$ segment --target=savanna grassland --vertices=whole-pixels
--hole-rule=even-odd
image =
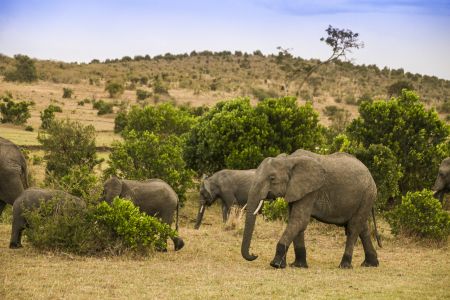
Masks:
[[[267,222],[258,217],[251,250],[260,257],[252,262],[245,261],[240,254],[243,219],[235,216],[227,225],[222,224],[219,204],[215,204],[207,210],[200,230],[193,230],[198,206],[198,191],[192,190],[188,195],[186,204],[180,211],[180,235],[187,245],[180,252],[174,252],[171,247],[167,253],[155,253],[145,258],[126,255],[119,257],[83,257],[65,253],[37,252],[25,240],[23,249],[14,250],[8,249],[11,227],[7,220],[0,225],[0,299],[140,299],[203,299],[297,299],[301,298],[318,299],[423,299],[450,299],[450,252],[447,244],[438,246],[429,242],[391,236],[388,224],[379,216],[383,248],[377,248],[380,264],[379,268],[362,268],[363,252],[360,241],[355,248],[352,271],[337,268],[345,245],[345,235],[341,228],[312,221],[306,232],[309,269],[287,268],[283,270],[276,270],[269,266],[285,224],[278,222]],[[31,116],[27,122],[35,131],[25,131],[23,126],[0,124],[0,136],[11,140],[28,151],[30,171],[35,185],[43,183],[45,168],[42,150],[37,139],[41,112],[51,104],[61,106],[62,112],[56,112],[56,119],[70,119],[95,126],[97,136],[96,141],[100,158],[108,158],[109,148],[114,140],[121,140],[121,136],[114,133],[114,120],[119,110],[134,104],[143,105],[169,101],[177,105],[211,106],[219,101],[239,97],[249,97],[254,104],[263,96],[284,96],[288,85],[289,94],[296,95],[299,103],[310,102],[319,113],[321,123],[327,126],[333,123],[324,113],[326,107],[335,106],[348,112],[350,120],[358,115],[358,103],[362,98],[389,99],[389,87],[402,80],[411,83],[425,106],[436,108],[441,119],[448,120],[449,109],[450,81],[376,66],[357,66],[350,63],[338,62],[320,68],[300,91],[296,80],[289,81],[277,63],[276,56],[236,53],[213,53],[207,51],[188,55],[166,55],[150,58],[139,56],[101,62],[94,60],[88,64],[67,63],[51,61],[35,61],[39,81],[31,83],[7,82],[0,76],[0,96],[9,92],[15,101],[33,101],[34,105],[30,107]],[[112,113],[99,116],[91,103],[78,105],[84,99],[101,99],[114,105]],[[120,82],[125,88],[123,94],[112,97],[104,90],[108,82]],[[0,74],[13,67],[13,58],[0,56]],[[136,89],[147,91],[150,96],[143,100],[136,100]],[[73,90],[71,98],[62,98],[64,87]],[[293,252],[290,248],[287,261],[293,262]],[[106,165],[105,161],[96,171],[100,174]],[[155,85],[162,87],[163,92],[155,92]],[[307,66],[315,61],[299,60]]]
[[[381,229],[384,244],[382,249],[377,249],[380,261],[379,268],[363,268],[359,266],[363,259],[363,250],[359,241],[355,249],[352,271],[337,269],[344,247],[345,237],[342,229],[335,226],[312,222],[306,232],[309,269],[288,268],[278,271],[268,265],[273,257],[277,241],[283,230],[283,224],[266,222],[259,216],[252,245],[252,251],[260,257],[252,262],[245,261],[240,254],[240,247],[243,219],[233,218],[236,227],[222,225],[219,205],[214,205],[206,211],[203,225],[197,230],[193,229],[197,207],[197,194],[191,193],[185,207],[181,209],[180,235],[184,238],[187,246],[178,252],[156,253],[149,258],[117,257],[80,257],[62,253],[38,253],[25,243],[24,249],[14,250],[8,249],[10,225],[0,224],[0,258],[2,262],[0,295],[6,299],[90,299],[94,298],[111,299],[172,299],[176,298],[191,299],[253,299],[257,298],[264,299],[360,299],[444,299],[450,297],[449,282],[450,251],[447,247],[439,248],[429,245],[391,236],[387,224],[382,222]],[[288,261],[293,261],[293,250],[288,251]]]

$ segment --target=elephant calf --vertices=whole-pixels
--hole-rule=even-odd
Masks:
[[[211,176],[204,179],[200,187],[200,207],[198,213],[195,229],[200,227],[204,212],[206,206],[210,206],[219,197],[222,201],[222,209],[223,221],[226,222],[232,205],[237,204],[242,207],[242,206],[246,205],[249,191],[255,174],[256,169],[244,170],[230,170],[227,169],[216,172]]]
[[[48,201],[56,197],[61,201],[62,200],[66,201],[67,200],[77,202],[81,207],[85,207],[85,203],[79,198],[62,191],[54,190],[49,190],[37,188],[29,188],[22,193],[15,201],[13,205],[13,213],[12,230],[10,244],[10,248],[14,249],[22,247],[21,242],[21,238],[22,232],[28,224],[22,213],[26,210],[35,209],[39,207],[42,202]]]
[[[162,219],[161,220],[170,226],[173,222],[173,217],[175,211],[176,213],[176,230],[178,230],[178,216],[179,200],[177,195],[170,185],[159,179],[152,179],[144,181],[140,181],[120,179],[114,176],[113,176],[104,183],[104,191],[105,199],[109,204],[117,196],[131,200],[141,211],[151,216],[155,216]],[[173,240],[175,251],[179,250],[184,247],[184,242],[180,237],[176,237],[171,240]]]

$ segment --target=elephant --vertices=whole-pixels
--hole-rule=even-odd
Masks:
[[[258,255],[250,254],[249,250],[257,213],[263,204],[263,199],[274,199],[281,196],[288,202],[289,218],[286,228],[276,246],[276,254],[270,265],[275,268],[286,268],[286,254],[289,246],[293,241],[295,256],[295,260],[290,266],[308,268],[304,238],[304,232],[309,222],[311,217],[322,222],[345,227],[346,241],[345,250],[339,268],[352,268],[352,258],[354,245],[359,235],[363,245],[365,256],[362,266],[375,267],[379,265],[376,251],[371,241],[368,223],[368,218],[371,212],[375,221],[373,205],[377,195],[376,185],[367,167],[356,158],[346,153],[336,153],[329,155],[321,155],[300,149],[290,155],[265,158],[257,168],[256,175],[249,193],[244,231],[241,247],[241,253],[244,258],[249,261],[256,259]],[[376,231],[377,242],[381,248],[381,242]]]
[[[16,199],[23,191],[29,187],[28,181],[27,166],[26,159],[20,150],[17,145],[6,139],[0,137],[0,217],[7,203],[8,204],[12,205]]]
[[[21,240],[22,232],[28,224],[26,218],[22,215],[24,210],[37,209],[43,201],[48,201],[55,198],[59,201],[72,201],[81,207],[85,207],[84,201],[77,197],[63,191],[34,188],[28,188],[17,198],[13,205],[13,214],[11,238],[9,247],[13,249],[22,247]]]
[[[120,179],[115,176],[113,176],[104,182],[104,195],[106,202],[111,203],[113,199],[117,196],[131,200],[140,210],[151,216],[155,216],[161,219],[165,224],[171,225],[173,222],[173,215],[176,210],[176,229],[178,232],[178,218],[179,200],[177,195],[170,185],[164,181],[159,179],[151,179],[143,181]],[[184,241],[179,237],[174,237],[173,240],[175,252],[182,249],[184,245]],[[162,251],[166,251],[166,249],[161,249]]]
[[[443,205],[444,196],[445,194],[450,192],[450,157],[446,158],[441,162],[436,180],[432,189],[435,193],[434,192],[434,197],[438,199]]]
[[[225,169],[215,173],[211,176],[204,179],[201,184],[200,189],[200,205],[195,226],[194,229],[199,229],[201,224],[205,208],[205,206],[211,206],[219,197],[222,201],[222,212],[223,222],[226,222],[232,205],[237,204],[242,207],[246,205],[249,191],[255,174],[256,169],[244,170],[233,170]]]

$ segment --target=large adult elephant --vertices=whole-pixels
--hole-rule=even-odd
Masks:
[[[211,176],[204,179],[201,184],[200,187],[199,209],[195,226],[195,230],[200,227],[206,206],[211,206],[219,197],[222,202],[222,212],[223,222],[227,221],[230,210],[233,204],[236,204],[242,207],[246,205],[250,188],[256,171],[255,169],[245,170],[233,170],[225,169],[215,173]]]
[[[84,201],[79,198],[62,191],[56,190],[51,190],[36,188],[29,188],[22,193],[16,200],[13,205],[13,212],[12,229],[10,243],[10,248],[22,248],[21,239],[22,232],[28,224],[26,219],[23,215],[24,210],[28,210],[38,208],[42,202],[48,201],[55,198],[59,201],[73,201],[77,205],[84,207],[85,205]]]
[[[286,254],[289,246],[293,241],[295,256],[294,267],[307,267],[304,233],[311,217],[325,223],[334,224],[345,227],[346,239],[345,251],[339,266],[343,268],[351,268],[353,249],[358,236],[361,238],[365,254],[365,259],[361,266],[379,266],[377,254],[372,243],[368,226],[368,218],[373,208],[377,193],[376,185],[368,169],[357,158],[345,153],[337,153],[330,155],[320,155],[304,150],[298,150],[291,155],[264,159],[257,169],[254,181],[249,193],[246,218],[241,250],[242,256],[247,260],[252,261],[258,257],[249,253],[250,245],[255,223],[256,214],[261,207],[264,199],[274,199],[282,196],[289,204],[289,222],[276,247],[276,254],[270,265],[276,268],[286,268]],[[380,245],[377,233],[377,239]]]
[[[162,180],[158,179],[151,179],[143,181],[127,180],[118,178],[113,176],[104,183],[104,190],[105,200],[110,203],[117,196],[131,200],[140,210],[151,216],[159,217],[166,224],[171,225],[173,222],[174,213],[176,212],[176,230],[178,230],[178,218],[179,200],[176,193],[169,184]],[[175,251],[179,250],[184,247],[184,242],[180,237],[176,237],[171,240],[173,240]]]
[[[443,203],[444,195],[449,192],[450,192],[450,156],[449,158],[445,158],[440,164],[438,174],[435,183],[433,187],[434,195],[441,203]]]
[[[14,205],[13,204],[16,198],[29,186],[27,176],[27,167],[26,160],[17,145],[6,139],[0,137],[0,216],[6,204]]]

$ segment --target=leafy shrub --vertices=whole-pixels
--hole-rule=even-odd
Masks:
[[[124,142],[117,142],[113,143],[110,156],[109,168],[106,170],[106,174],[116,174],[123,178],[140,180],[152,178],[159,178],[167,182],[175,191],[182,202],[184,201],[186,192],[193,184],[192,179],[193,171],[187,168],[182,156],[183,150],[183,142],[181,138],[175,135],[159,136],[147,130],[139,134],[133,130],[124,135]]]
[[[91,125],[85,126],[76,121],[66,120],[60,121],[56,120],[51,122],[46,132],[39,132],[38,136],[38,140],[42,145],[45,152],[44,158],[47,162],[46,169],[47,173],[52,173],[56,178],[60,178],[69,173],[69,171],[74,165],[85,166],[92,170],[94,166],[100,162],[96,157],[95,140],[95,128]]]
[[[34,129],[31,125],[27,125],[25,128],[25,131],[28,131],[33,132],[34,130]]]
[[[150,131],[159,134],[166,135],[173,134],[180,135],[189,132],[192,127],[196,122],[196,118],[186,111],[180,109],[169,103],[163,103],[158,105],[141,108],[134,106],[126,116],[126,122],[124,115],[116,116],[118,129],[126,123],[124,132],[134,130],[138,133],[146,131]]]
[[[100,203],[96,208],[94,214],[94,218],[100,223],[108,227],[123,243],[126,247],[133,250],[154,249],[165,249],[167,246],[167,238],[174,237],[178,234],[170,228],[170,225],[161,222],[161,221],[142,212],[131,201],[116,197],[110,205],[105,202]]]
[[[390,149],[398,161],[403,175],[399,181],[399,189],[402,194],[412,190],[419,190],[433,185],[438,167],[443,158],[449,156],[449,145],[447,138],[450,132],[450,128],[438,118],[437,113],[433,110],[426,110],[414,92],[403,90],[401,96],[387,101],[363,102],[359,108],[360,116],[347,127],[347,132],[350,140],[367,149],[372,144],[380,144]]]
[[[429,190],[425,189],[417,192],[409,192],[403,197],[400,205],[390,212],[387,216],[393,232],[396,235],[401,234],[405,234],[409,236],[414,236],[442,241],[446,241],[450,233],[450,217],[449,213],[442,209],[441,203],[433,197],[433,192]]]
[[[98,187],[99,181],[97,177],[88,166],[82,165],[73,165],[68,171],[68,173],[60,178],[53,178],[53,180],[48,180],[47,185],[53,185],[54,188],[63,190],[73,195],[84,198],[88,197],[94,190]]]
[[[15,60],[15,71],[10,71],[5,73],[5,81],[31,82],[38,80],[36,68],[34,64],[34,61],[27,56],[19,54],[14,56]]]
[[[3,102],[5,103],[0,103],[0,112],[2,116],[1,123],[11,123],[17,125],[21,125],[25,123],[31,116],[29,109],[29,107],[33,103],[24,101],[18,102],[14,102],[8,97],[3,97]]]
[[[110,82],[106,84],[105,91],[109,92],[110,98],[112,98],[116,97],[120,95],[124,92],[124,87],[122,84],[115,82]]]
[[[82,255],[91,255],[102,253],[117,255],[127,251],[143,254],[147,254],[151,251],[165,248],[167,238],[175,236],[176,232],[171,229],[169,225],[162,223],[157,219],[140,212],[138,207],[128,200],[116,198],[111,205],[105,202],[98,203],[92,202],[85,207],[73,201],[56,197],[41,204],[39,208],[24,212],[30,226],[25,230],[25,234],[32,246],[44,250],[53,250],[69,252]]]
[[[141,89],[137,89],[136,92],[137,101],[138,100],[144,100],[151,96],[152,95],[151,92],[146,91]]]
[[[73,93],[73,90],[69,88],[63,88],[63,94],[62,98],[71,98]]]
[[[285,198],[277,198],[276,200],[272,201],[265,201],[262,209],[262,213],[265,219],[271,221],[275,221],[280,220],[284,222],[288,222],[288,203],[283,199]]]
[[[119,133],[123,131],[126,127],[128,123],[128,115],[126,111],[124,110],[120,110],[117,114],[114,120],[114,131],[115,133]]]
[[[102,115],[106,114],[113,113],[113,105],[112,103],[108,103],[102,100],[98,100],[98,101],[93,100],[93,108],[98,110],[97,115]]]
[[[55,112],[62,112],[62,110],[60,106],[58,106],[50,104],[48,107],[41,112],[40,111],[41,124],[41,128],[44,129],[48,129],[50,125],[55,119]]]

